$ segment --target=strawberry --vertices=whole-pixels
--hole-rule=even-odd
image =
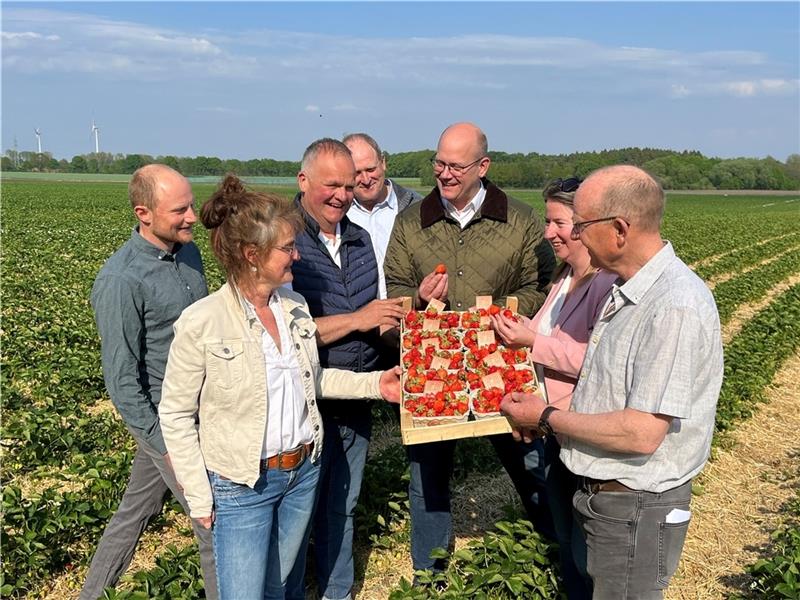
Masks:
[[[459,324],[460,317],[458,312],[454,312],[446,312],[441,314],[441,328],[457,328]]]
[[[507,308],[502,311],[503,316],[508,319],[514,322],[518,322],[518,319],[510,309]]]
[[[435,394],[428,394],[420,397],[415,404],[416,409],[412,412],[414,416],[432,417],[439,416],[461,416],[467,413],[469,409],[468,398],[463,395],[458,395],[451,392],[438,392]],[[406,400],[405,406],[408,407],[410,400]]]
[[[445,264],[441,263],[435,267],[434,272],[437,274],[445,274],[447,273],[447,269]]]
[[[479,393],[474,404],[474,408],[476,412],[484,414],[486,413],[499,412],[500,403],[504,394],[504,391],[498,388],[483,389]]]

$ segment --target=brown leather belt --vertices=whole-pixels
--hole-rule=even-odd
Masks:
[[[270,469],[292,470],[301,465],[312,452],[314,445],[312,442],[267,458],[260,461],[260,472]]]
[[[634,492],[638,491],[622,484],[616,480],[599,480],[586,477],[581,477],[581,484],[583,490],[594,495],[599,492]]]

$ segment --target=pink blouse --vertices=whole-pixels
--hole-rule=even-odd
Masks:
[[[565,272],[554,284],[543,305],[530,322],[529,328],[537,333],[531,352],[533,361],[544,369],[544,383],[549,403],[565,410],[569,408],[572,394],[578,378],[591,332],[617,278],[616,274],[599,270],[589,280],[573,290],[566,298],[556,319],[550,335],[539,334],[539,322],[551,304],[555,301],[569,271]]]

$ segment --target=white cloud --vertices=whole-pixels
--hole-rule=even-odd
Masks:
[[[226,107],[218,106],[208,106],[206,107],[197,107],[196,110],[202,112],[207,112],[221,114],[231,114],[229,115],[237,114],[241,114],[242,111]]]
[[[33,74],[50,71],[72,73],[88,73],[116,79],[123,78],[162,80],[179,76],[249,77],[255,62],[247,57],[238,58],[225,51],[205,36],[91,15],[70,13],[43,9],[11,9],[4,12],[3,25],[3,67]],[[33,43],[41,40],[56,42],[52,44]]]
[[[344,103],[333,106],[331,110],[336,111],[356,111],[360,109],[353,104],[349,103]]]
[[[766,96],[785,95],[798,92],[800,88],[800,80],[772,79],[724,81],[705,83],[699,83],[689,86],[682,84],[671,84],[671,95],[675,98],[684,98],[690,96],[732,96],[746,98],[760,96]]]
[[[4,52],[14,49],[20,49],[28,47],[35,43],[42,41],[47,42],[55,42],[61,38],[57,35],[44,35],[33,31],[13,32],[2,31],[2,43]]]
[[[16,8],[4,11],[3,69],[37,74],[45,72],[86,73],[95,77],[158,81],[205,77],[261,81],[297,89],[311,85],[337,91],[366,81],[416,94],[428,89],[492,91],[523,89],[522,81],[562,81],[572,74],[586,75],[571,81],[586,81],[582,93],[602,90],[613,93],[640,91],[678,99],[690,96],[727,94],[742,97],[798,91],[796,81],[783,79],[764,53],[739,49],[696,52],[677,49],[606,44],[574,37],[546,37],[478,34],[420,37],[371,37],[367,53],[361,36],[267,30],[217,31],[181,31],[92,15],[41,9]],[[339,112],[363,110],[345,101],[330,109]],[[321,108],[310,104],[305,110],[317,113]]]
[[[318,112],[320,111],[320,107],[316,105],[308,105],[303,109],[307,112]]]
[[[756,92],[756,83],[749,81],[739,81],[737,82],[730,82],[719,87],[729,91],[735,95],[740,96],[753,96]]]
[[[691,91],[684,85],[680,84],[672,84],[671,89],[673,98],[683,98],[687,97],[691,95]]]

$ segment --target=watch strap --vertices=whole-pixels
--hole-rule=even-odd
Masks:
[[[554,435],[554,431],[549,423],[549,419],[552,412],[553,412],[559,409],[552,405],[547,405],[544,409],[540,416],[538,423],[538,428],[542,431],[547,435]]]

